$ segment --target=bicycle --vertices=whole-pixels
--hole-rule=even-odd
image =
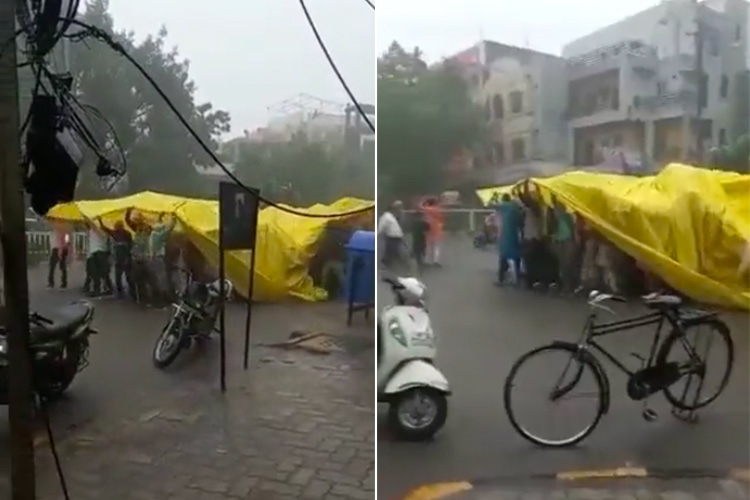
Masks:
[[[633,401],[644,401],[643,418],[650,423],[658,418],[657,413],[648,407],[646,399],[661,391],[672,407],[673,415],[691,422],[697,421],[696,411],[711,404],[725,389],[731,374],[734,358],[734,346],[728,326],[718,318],[718,313],[685,307],[681,297],[668,294],[652,294],[642,297],[643,303],[651,312],[625,319],[607,322],[597,322],[599,309],[614,313],[604,302],[627,302],[623,297],[592,291],[588,299],[590,311],[578,342],[556,341],[534,349],[521,356],[512,367],[504,384],[504,406],[512,427],[526,439],[543,447],[565,447],[577,444],[592,433],[610,407],[610,382],[602,364],[592,350],[603,355],[628,377],[627,394]],[[533,357],[553,352],[561,353],[569,357],[563,372],[547,396],[550,401],[556,402],[572,391],[580,382],[585,369],[592,373],[597,387],[598,404],[593,420],[580,432],[559,440],[546,439],[536,435],[520,424],[513,408],[513,396],[514,382],[522,366]],[[688,341],[688,331],[703,326],[710,327],[725,344],[727,355],[725,369],[716,392],[709,397],[701,399],[706,372],[706,362],[699,357],[697,346]],[[641,368],[633,371],[598,343],[595,339],[606,335],[657,324],[647,359],[635,352],[630,354],[641,362]],[[683,363],[669,360],[669,356],[680,347],[686,351],[688,360]],[[691,401],[687,394],[695,375],[700,379],[694,397]],[[684,389],[679,397],[673,390],[675,384],[687,376]],[[572,364],[575,368],[572,381],[562,384]],[[666,323],[672,326],[671,332],[662,340],[662,329]],[[705,351],[707,358],[711,343]]]

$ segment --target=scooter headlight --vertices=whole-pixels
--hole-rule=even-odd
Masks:
[[[406,336],[399,323],[397,319],[392,319],[389,323],[388,327],[390,335],[405,348],[409,346],[406,337]]]
[[[7,355],[8,351],[7,345],[7,341],[5,337],[0,337],[0,355]]]

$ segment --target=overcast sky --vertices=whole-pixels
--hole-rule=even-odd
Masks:
[[[133,29],[139,38],[156,33],[162,24],[168,28],[168,42],[178,46],[181,55],[191,61],[190,73],[198,88],[197,97],[199,101],[211,101],[216,107],[228,110],[232,118],[232,135],[240,135],[243,129],[251,130],[266,123],[269,117],[268,107],[302,93],[345,104],[348,100],[317,44],[297,0],[216,0],[211,2],[194,0],[110,0],[110,9],[118,29]],[[358,100],[372,103],[375,98],[375,14],[363,0],[306,0],[306,4],[331,54]]]
[[[382,53],[394,39],[408,48],[419,46],[431,62],[469,47],[482,38],[559,55],[564,44],[574,39],[659,3],[661,0],[637,0],[607,2],[602,0],[380,0],[377,4],[378,9],[377,40],[378,53]]]

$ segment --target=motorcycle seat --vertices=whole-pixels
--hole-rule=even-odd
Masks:
[[[51,322],[38,321],[32,322],[30,326],[30,335],[32,343],[42,343],[63,340],[72,335],[79,326],[89,319],[93,307],[89,303],[83,302],[76,302],[61,307],[57,309],[47,319]]]

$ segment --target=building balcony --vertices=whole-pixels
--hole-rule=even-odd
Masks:
[[[656,72],[659,66],[658,52],[652,47],[635,42],[627,42],[625,43],[603,48],[567,61],[568,77],[570,81],[586,78],[603,73],[617,70],[629,66],[637,70]]]
[[[669,93],[653,96],[635,96],[633,100],[633,107],[638,110],[655,110],[664,108],[683,107],[696,108],[698,93],[691,90],[683,90],[678,92]]]
[[[569,119],[574,119],[597,115],[603,113],[615,112],[619,111],[619,106],[617,103],[607,102],[598,102],[588,105],[573,107],[566,112]]]

